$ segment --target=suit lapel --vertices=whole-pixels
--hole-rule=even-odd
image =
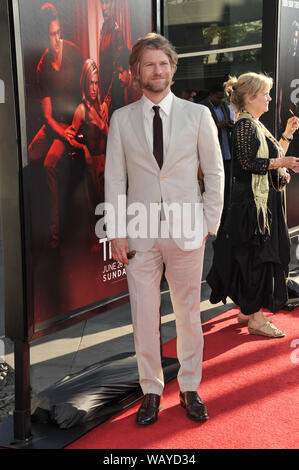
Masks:
[[[151,157],[154,163],[160,171],[159,166],[153,153],[148,143],[148,139],[147,139],[145,130],[144,121],[142,102],[140,99],[133,108],[130,116],[136,136],[143,149],[145,147],[147,152]]]
[[[182,122],[181,116],[182,116],[184,112],[183,107],[184,109],[184,101],[180,100],[174,95],[173,100],[170,118],[170,135],[168,149],[166,154],[164,160],[162,168],[165,166],[170,159],[171,155],[175,154],[176,144],[176,139],[180,138]]]

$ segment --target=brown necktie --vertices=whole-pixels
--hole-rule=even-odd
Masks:
[[[153,109],[155,113],[153,120],[153,153],[155,157],[160,168],[161,169],[163,162],[163,134],[162,121],[159,112],[160,107],[158,106],[153,106]]]

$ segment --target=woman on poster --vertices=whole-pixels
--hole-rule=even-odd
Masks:
[[[107,107],[105,103],[100,104],[99,85],[99,73],[97,65],[93,59],[87,59],[83,64],[80,82],[81,94],[82,101],[78,106],[74,115],[72,124],[68,130],[68,140],[72,147],[83,150],[86,164],[86,174],[85,183],[87,200],[90,212],[94,215],[96,205],[104,200],[104,176],[106,145],[108,132],[107,115]]]
[[[299,128],[299,119],[295,117],[289,118],[279,143],[258,119],[268,110],[273,79],[262,74],[248,73],[237,78],[231,78],[225,83],[226,90],[230,95],[231,103],[238,114],[238,119],[234,128],[232,142],[232,177],[229,204],[214,244],[214,257],[212,267],[207,277],[207,281],[212,289],[210,299],[211,303],[226,302],[226,297],[230,298],[240,307],[239,322],[248,322],[248,329],[250,334],[272,337],[281,337],[285,335],[262,313],[262,308],[266,308],[274,313],[283,308],[287,300],[287,290],[286,279],[290,257],[290,245],[283,204],[283,188],[289,177],[286,168],[295,169],[299,166],[299,158],[284,156],[294,133]]]

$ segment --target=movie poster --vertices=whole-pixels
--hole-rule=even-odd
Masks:
[[[104,174],[107,138],[111,114],[116,109],[140,98],[134,89],[128,64],[130,51],[137,38],[152,30],[152,0],[55,0],[48,2],[37,0],[19,0],[25,88],[26,126],[28,155],[27,168],[30,203],[26,210],[30,212],[31,227],[32,288],[34,324],[40,329],[58,317],[94,307],[127,291],[125,267],[111,259],[110,245],[105,238],[97,238],[95,227],[101,216],[94,212],[104,198]]]
[[[299,116],[299,1],[281,0],[280,19],[279,52],[278,60],[279,68],[278,97],[278,121],[277,125],[278,131],[278,138],[285,129],[287,120],[294,115]],[[288,227],[292,228],[299,225],[299,212],[298,208],[299,194],[299,174],[292,174],[291,181],[287,188],[287,217]],[[299,130],[294,135],[293,140],[288,149],[287,155],[299,157]]]

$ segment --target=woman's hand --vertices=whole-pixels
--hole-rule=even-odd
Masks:
[[[279,158],[274,160],[274,166],[275,164],[277,165],[273,168],[280,168],[278,167],[291,169],[293,170],[297,169],[298,171],[299,163],[299,158],[293,157],[288,157]]]
[[[298,130],[299,126],[299,118],[295,116],[292,117],[287,120],[287,124],[285,130],[283,134],[288,138],[292,138],[293,134]]]
[[[67,137],[66,139],[69,144],[73,147],[78,149],[82,149],[83,147],[83,145],[76,141],[77,140],[73,138],[69,138]]]

